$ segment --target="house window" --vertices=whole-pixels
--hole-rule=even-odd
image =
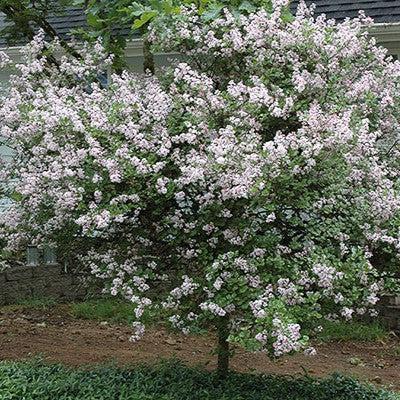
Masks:
[[[57,254],[56,249],[46,246],[43,251],[43,263],[46,265],[53,265],[57,264]]]
[[[28,266],[37,266],[41,264],[46,265],[57,265],[57,255],[55,249],[47,246],[41,251],[37,246],[31,245],[27,247],[26,254],[26,262]]]
[[[28,246],[27,250],[26,251],[26,264],[29,266],[35,266],[39,265],[39,249],[35,246]]]

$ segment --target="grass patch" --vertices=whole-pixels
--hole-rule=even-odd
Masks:
[[[134,311],[134,305],[126,301],[115,298],[100,298],[98,299],[92,299],[82,302],[70,304],[70,311],[72,316],[76,318],[99,321],[107,321],[111,323],[121,323],[130,325],[135,320]],[[382,324],[378,321],[368,323],[357,321],[351,321],[347,322],[341,321],[336,322],[327,320],[321,323],[323,331],[317,335],[317,339],[324,342],[343,341],[371,341],[384,340],[389,337],[389,330]],[[16,310],[21,309],[48,309],[58,304],[57,301],[51,298],[33,298],[20,301],[17,304],[3,307],[3,309]]]
[[[319,334],[318,338],[323,341],[327,342],[334,341],[374,341],[387,339],[389,334],[388,330],[378,322],[372,322],[368,324],[364,322],[353,321],[347,322],[339,321],[341,322],[324,321],[323,325],[323,331]]]
[[[397,356],[400,356],[400,345],[398,346],[396,346],[393,350],[393,354]]]
[[[27,309],[46,310],[58,304],[58,303],[54,298],[40,297],[33,297],[35,298],[22,299],[15,303],[16,304],[7,305],[0,307],[4,310],[15,311],[13,310]],[[1,396],[0,399],[1,400]]]
[[[100,321],[108,321],[114,323],[123,323],[130,324],[135,320],[134,311],[134,305],[124,301],[112,298],[105,298],[103,299],[94,299],[79,303],[75,303],[71,304],[71,315],[77,318]]]
[[[356,380],[337,375],[323,380],[318,380],[307,377],[293,379],[285,377],[231,373],[225,382],[221,383],[216,380],[215,374],[201,370],[188,368],[176,362],[171,362],[152,367],[144,366],[133,369],[121,369],[111,366],[105,366],[92,370],[74,370],[58,365],[46,365],[38,361],[31,362],[0,362],[0,400],[30,400],[150,400],[319,400],[399,400],[400,396],[390,392],[358,383]]]
[[[117,323],[124,323],[131,324],[134,320],[134,306],[127,302],[113,298],[103,298],[90,300],[80,303],[75,303],[71,305],[71,312],[74,317],[79,318],[100,321],[107,321]],[[383,325],[378,322],[367,323],[355,321],[345,322],[341,321],[337,322],[329,321],[324,321],[322,325],[324,329],[318,336],[318,339],[325,342],[336,341],[374,341],[387,339],[389,332]]]

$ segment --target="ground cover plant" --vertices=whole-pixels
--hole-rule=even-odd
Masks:
[[[110,365],[91,370],[74,370],[58,365],[48,365],[35,361],[26,363],[16,362],[0,362],[0,400],[54,400],[90,400],[94,399],[111,400],[238,400],[246,399],[261,400],[398,400],[400,396],[394,393],[360,384],[355,380],[337,375],[323,380],[318,380],[306,377],[296,378],[231,373],[223,383],[216,380],[216,374],[188,368],[178,363],[173,362],[151,367],[137,367],[133,369],[119,369]]]
[[[182,8],[181,12],[156,19],[147,38],[158,50],[181,53],[184,57],[165,71],[162,77],[138,77],[126,72],[113,75],[107,88],[98,82],[98,76],[112,64],[112,55],[106,54],[100,43],[93,49],[85,48],[80,59],[64,56],[57,67],[48,64],[48,53],[59,51],[57,43],[46,44],[42,33],[25,50],[26,63],[21,64],[0,110],[1,134],[15,150],[15,158],[3,168],[4,189],[15,202],[2,217],[1,236],[9,253],[28,243],[54,245],[65,255],[73,255],[98,278],[104,280],[106,292],[124,297],[135,305],[134,342],[144,335],[146,318],[160,318],[186,334],[217,328],[220,376],[228,374],[229,342],[275,357],[300,351],[313,354],[309,336],[317,335],[323,319],[351,319],[354,315],[375,314],[374,308],[382,292],[391,288],[390,273],[398,267],[399,175],[399,151],[398,147],[400,63],[388,59],[386,51],[376,46],[363,30],[371,21],[363,17],[337,25],[323,17],[314,18],[302,2],[295,17],[287,18],[287,1],[277,0],[237,16],[225,8],[211,21],[195,7]]]

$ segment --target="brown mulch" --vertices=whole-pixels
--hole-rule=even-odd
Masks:
[[[91,321],[74,319],[69,313],[68,305],[61,305],[45,310],[0,308],[0,360],[20,360],[38,356],[49,362],[55,362],[73,366],[85,366],[107,362],[114,362],[120,365],[155,362],[161,359],[177,358],[191,365],[199,365],[211,369],[215,367],[215,357],[211,354],[215,341],[213,336],[182,336],[172,334],[161,328],[150,330],[141,341],[133,344],[127,340],[133,331],[126,325],[113,325]],[[239,350],[233,358],[231,365],[232,369],[243,372],[256,372],[278,374],[324,376],[337,372],[348,375],[380,385],[388,386],[396,390],[400,390],[400,339],[394,336],[389,341],[362,343],[361,342],[325,343],[318,346],[318,355],[309,357],[300,354],[271,362],[264,354],[251,354]]]

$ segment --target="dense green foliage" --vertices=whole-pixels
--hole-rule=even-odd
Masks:
[[[0,0],[0,11],[5,19],[5,23],[0,30],[0,37],[4,38],[8,45],[18,45],[32,40],[39,29],[45,32],[46,36],[52,40],[57,39],[65,51],[78,59],[82,58],[79,54],[68,41],[59,34],[52,24],[50,17],[65,15],[68,8],[74,5],[74,0]],[[55,57],[48,55],[48,65],[59,65]]]
[[[91,400],[95,399],[108,400],[235,400],[243,399],[250,400],[365,400],[393,400],[400,399],[399,395],[360,384],[353,379],[336,376],[320,381],[305,377],[298,379],[270,376],[238,374],[231,374],[224,383],[216,383],[215,375],[211,373],[187,368],[177,363],[170,363],[156,367],[141,367],[131,370],[124,370],[106,366],[90,371],[68,369],[57,365],[45,365],[37,361],[26,363],[0,362],[0,400]]]

